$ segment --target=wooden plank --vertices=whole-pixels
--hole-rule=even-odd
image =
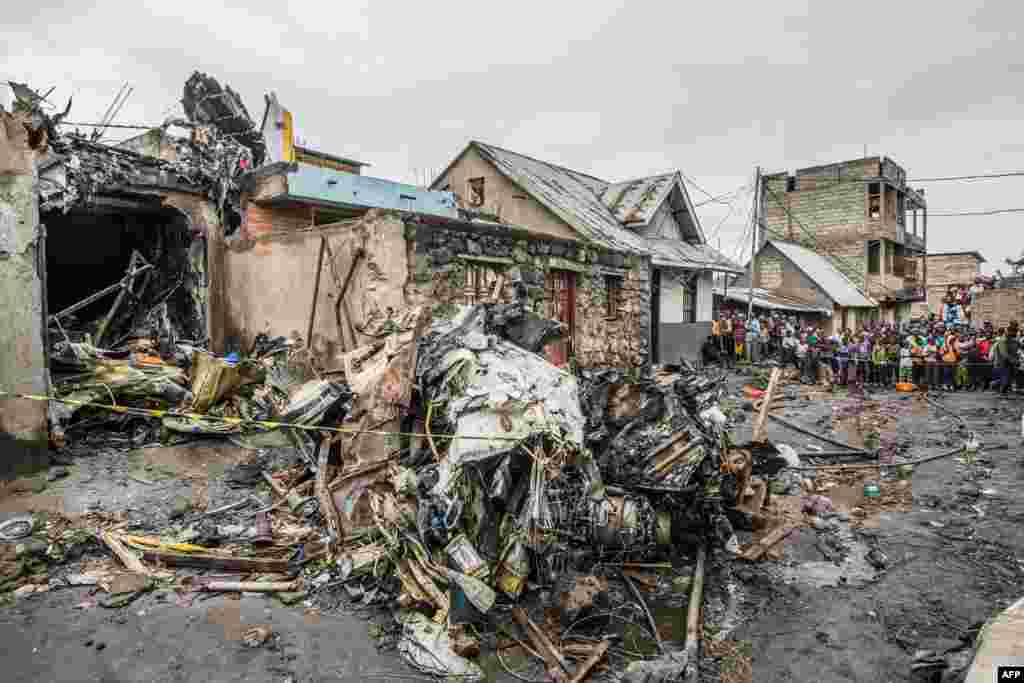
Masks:
[[[139,558],[130,550],[125,546],[119,537],[112,533],[106,531],[99,534],[102,540],[121,561],[124,566],[130,571],[134,573],[146,576],[152,576],[152,571],[143,565]]]
[[[569,673],[567,662],[543,631],[532,622],[524,609],[517,607],[512,609],[512,616],[526,632],[529,639],[544,660],[548,671],[549,677],[557,679],[564,679],[562,672]]]
[[[581,664],[571,678],[569,683],[580,683],[588,677],[591,671],[604,656],[610,647],[610,643],[607,639],[597,645],[590,657]]]
[[[201,590],[208,592],[292,592],[298,590],[300,581],[277,582],[259,581],[211,581],[209,582],[200,582]]]
[[[143,553],[143,560],[170,566],[191,567],[207,569],[217,569],[229,571],[280,573],[286,573],[289,569],[288,561],[284,559],[263,559],[176,553],[157,550],[148,550]]]
[[[757,419],[753,433],[752,441],[762,443],[766,441],[765,433],[765,423],[781,373],[781,368],[776,367],[772,371],[767,389],[762,399],[762,404],[760,413]]]
[[[744,560],[753,561],[759,559],[767,550],[781,541],[793,531],[795,527],[783,525],[774,530],[743,552],[741,556]]]

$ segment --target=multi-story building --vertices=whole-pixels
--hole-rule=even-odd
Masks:
[[[764,228],[761,241],[778,240],[798,243],[829,258],[836,268],[879,304],[879,312],[882,319],[893,320],[909,317],[911,302],[923,300],[927,276],[927,261],[918,258],[927,252],[927,207],[923,191],[908,187],[905,170],[891,159],[876,156],[765,176],[763,184]]]

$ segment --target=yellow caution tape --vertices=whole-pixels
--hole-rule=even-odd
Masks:
[[[489,435],[450,435],[409,432],[332,427],[263,420],[253,420],[244,418],[215,416],[171,410],[159,410],[117,405],[111,405],[50,396],[0,391],[0,398],[13,398],[46,402],[56,402],[83,407],[95,408],[118,413],[161,418],[169,417],[244,426],[256,426],[271,429],[292,429],[343,434],[362,435],[394,436],[454,441],[459,439],[492,441],[519,442],[523,438],[499,434]]]

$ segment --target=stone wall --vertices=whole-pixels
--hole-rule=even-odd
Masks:
[[[575,349],[577,363],[582,367],[633,367],[648,363],[650,343],[650,264],[646,259],[608,252],[566,241],[538,239],[502,228],[487,229],[457,223],[429,224],[408,220],[406,230],[407,239],[415,243],[414,254],[410,260],[411,284],[416,290],[409,302],[434,301],[436,316],[452,304],[466,303],[473,296],[466,288],[466,268],[482,268],[492,273],[518,270],[527,287],[532,308],[540,315],[552,316],[552,302],[545,284],[548,271],[554,269],[576,272]],[[621,294],[618,315],[610,319],[607,306],[607,276],[621,277]],[[514,294],[507,284],[500,297],[509,301]]]

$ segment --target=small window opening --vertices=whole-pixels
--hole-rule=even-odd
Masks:
[[[605,279],[607,300],[606,303],[606,316],[610,319],[618,319],[620,314],[622,299],[623,278],[620,276],[606,275]]]
[[[868,274],[876,275],[880,273],[880,269],[881,243],[876,241],[868,243]]]
[[[786,180],[786,192],[792,192],[796,191],[796,176],[788,176]]]
[[[872,219],[877,219],[881,217],[881,204],[880,183],[872,183],[868,185],[868,216]]]
[[[485,199],[485,178],[481,177],[468,179],[469,191],[469,205],[476,207],[480,207],[484,205]]]

